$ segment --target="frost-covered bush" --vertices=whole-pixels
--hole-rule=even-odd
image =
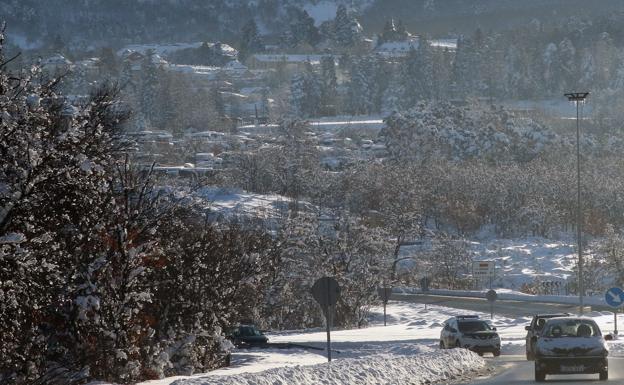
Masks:
[[[335,309],[334,324],[346,327],[362,326],[365,322],[368,308],[377,300],[377,290],[390,268],[388,262],[391,252],[387,234],[378,228],[369,227],[358,218],[346,212],[328,213],[322,219],[308,212],[304,212],[288,220],[280,235],[281,251],[278,257],[280,269],[276,270],[269,280],[266,303],[263,310],[263,317],[270,326],[277,328],[296,328],[318,326],[323,322],[323,314],[310,293],[315,280],[324,276],[333,276],[341,287],[341,295]]]
[[[520,118],[501,108],[484,109],[470,106],[459,107],[447,102],[420,102],[413,108],[403,113],[395,113],[386,119],[387,125],[380,134],[384,139],[392,158],[398,160],[423,160],[440,158],[455,161],[464,161],[472,159],[486,159],[492,162],[499,163],[512,161],[521,162],[529,161],[560,141],[557,135],[545,127],[528,118]]]
[[[0,383],[50,383],[57,378],[78,380],[87,375],[81,361],[74,361],[67,347],[74,345],[76,336],[71,319],[85,317],[85,312],[72,313],[74,298],[86,309],[98,308],[98,298],[91,296],[73,298],[76,274],[82,263],[82,249],[98,236],[101,214],[107,205],[104,199],[109,187],[105,176],[114,159],[115,152],[120,149],[115,139],[122,116],[115,100],[115,90],[110,88],[95,92],[85,102],[72,104],[58,92],[59,79],[44,79],[37,66],[15,71],[7,71],[7,60],[2,54],[3,36],[0,32],[0,146],[0,268]]]
[[[121,107],[114,87],[95,90],[88,99],[69,102],[57,89],[61,79],[45,80],[37,67],[10,73],[1,54],[3,38],[0,33],[0,214],[0,380],[0,384],[71,384],[97,378],[123,384],[167,375],[207,370],[222,365],[227,344],[223,337],[223,329],[243,317],[253,317],[262,275],[274,246],[271,237],[231,224],[223,227],[205,226],[204,209],[195,205],[184,186],[158,187],[150,169],[135,167],[125,152],[125,144],[120,135],[120,125],[126,116]]]

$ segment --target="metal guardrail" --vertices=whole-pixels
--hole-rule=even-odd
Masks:
[[[538,296],[526,294],[502,292],[498,294],[498,300],[518,301],[532,303],[550,304],[578,306],[578,296],[539,295]],[[475,298],[484,299],[487,291],[449,290],[447,289],[432,289],[425,291],[415,288],[393,288],[393,295],[399,295],[403,294],[412,295],[426,295]],[[610,310],[609,306],[605,303],[603,297],[594,296],[590,297],[586,297],[584,305],[606,310]]]

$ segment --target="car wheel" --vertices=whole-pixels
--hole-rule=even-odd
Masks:
[[[445,349],[445,346],[443,341],[440,341],[439,346],[440,349]]]
[[[482,357],[484,354],[483,352],[477,352],[478,355]]]
[[[501,353],[501,351],[499,350],[495,350],[493,353],[494,357],[499,357]]]
[[[599,380],[604,381],[608,380],[608,370],[604,370],[606,371],[601,371],[599,374]]]
[[[535,381],[537,382],[541,382],[545,381],[546,374],[543,372],[537,369],[538,365],[536,363],[535,368]]]

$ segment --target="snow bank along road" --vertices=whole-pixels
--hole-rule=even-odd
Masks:
[[[418,354],[412,354],[401,356],[386,354],[381,354],[359,359],[346,359],[334,361],[330,364],[326,363],[307,366],[286,367],[270,369],[260,373],[248,373],[231,376],[214,377],[178,380],[173,385],[289,385],[293,384],[342,385],[410,384],[419,385],[451,380],[475,373],[485,365],[484,360],[472,352],[461,349],[443,351],[430,349],[426,349]]]

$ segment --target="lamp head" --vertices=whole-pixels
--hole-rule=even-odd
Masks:
[[[568,93],[564,94],[568,99],[570,101],[576,102],[580,102],[584,101],[589,94],[589,92],[579,92],[575,93]]]

